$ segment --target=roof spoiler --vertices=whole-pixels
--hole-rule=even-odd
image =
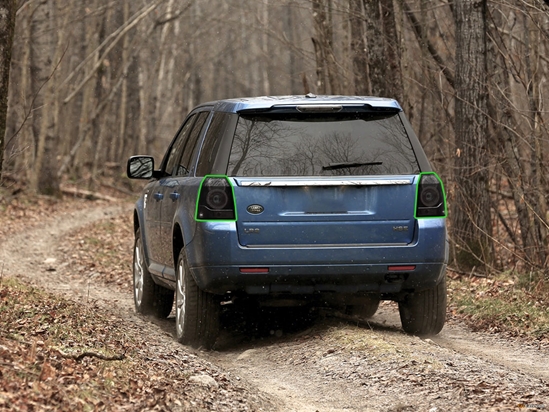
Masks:
[[[286,113],[290,114],[301,113],[314,113],[318,114],[323,113],[329,114],[330,113],[359,113],[382,114],[387,115],[396,114],[402,111],[402,109],[392,106],[373,106],[369,104],[362,104],[328,103],[324,104],[320,103],[315,103],[313,104],[279,105],[274,105],[269,107],[249,108],[238,110],[237,113],[242,115]]]

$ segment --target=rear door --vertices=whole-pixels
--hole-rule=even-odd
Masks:
[[[177,176],[185,172],[180,163],[181,156],[191,130],[197,116],[192,113],[186,120],[175,137],[162,165],[163,176],[158,182],[153,191],[152,196],[154,200],[155,213],[158,217],[157,237],[154,245],[150,246],[155,249],[155,259],[160,265],[160,271],[163,271],[165,266],[170,262],[172,252],[171,237],[165,237],[166,215],[174,202],[177,200],[178,186]]]
[[[181,150],[175,161],[171,170],[171,176],[162,187],[163,201],[161,212],[161,236],[163,245],[162,262],[170,276],[172,272],[168,269],[174,268],[175,263],[173,254],[172,235],[174,216],[179,204],[182,200],[184,186],[192,173],[193,161],[195,157],[197,148],[197,143],[203,127],[209,115],[210,111],[202,111],[193,116],[190,127],[184,127],[181,133],[182,144]]]
[[[419,167],[404,127],[397,113],[388,114],[358,113],[325,114],[321,113],[307,114],[299,113],[253,114],[241,115],[236,130],[228,167],[228,175],[233,177],[238,216],[237,226],[240,245],[250,247],[300,247],[358,245],[401,245],[410,243],[414,236],[414,213],[416,189],[415,182]]]
[[[161,259],[161,248],[159,247],[160,233],[160,221],[161,205],[159,202],[159,193],[160,181],[154,181],[148,185],[144,197],[145,234],[146,238],[148,255],[152,265],[156,265]]]
[[[242,246],[293,246],[384,245],[401,245],[410,243],[414,235],[414,199],[415,193],[414,176],[397,176],[380,178],[333,179],[330,178],[298,180],[281,178],[265,179],[256,179],[236,178],[235,196],[237,200],[238,219],[237,224],[239,241]]]

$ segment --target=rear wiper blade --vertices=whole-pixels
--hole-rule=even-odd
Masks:
[[[342,163],[331,163],[330,165],[321,167],[323,168],[321,169],[326,171],[331,170],[335,170],[344,168],[348,168],[366,166],[376,166],[381,165],[384,163],[382,162],[369,162],[365,163],[355,162],[344,162]]]

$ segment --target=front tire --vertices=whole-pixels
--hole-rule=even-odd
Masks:
[[[220,329],[219,323],[220,311],[220,306],[218,301],[214,295],[200,290],[188,268],[184,250],[181,250],[178,260],[177,269],[176,304],[176,333],[178,341],[183,344],[187,344],[196,347],[201,347],[205,349],[211,349],[215,343]]]
[[[133,277],[134,301],[136,312],[145,315],[151,315],[160,318],[166,318],[171,312],[174,300],[174,292],[161,286],[156,284],[149,273],[144,257],[144,250],[140,230],[138,229],[135,235],[134,253],[133,262]]]
[[[441,331],[444,325],[446,317],[447,294],[446,277],[435,287],[435,288],[411,294],[398,303],[400,316],[403,329],[406,333],[422,336],[436,335]]]

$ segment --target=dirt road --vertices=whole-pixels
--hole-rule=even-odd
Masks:
[[[382,305],[378,313],[368,322],[337,317],[335,313],[323,312],[313,323],[288,333],[284,323],[263,325],[268,332],[253,339],[227,331],[217,350],[212,352],[198,352],[188,349],[208,361],[218,365],[247,387],[260,392],[269,400],[262,409],[303,412],[364,411],[433,411],[522,410],[549,410],[549,349],[535,344],[512,340],[503,336],[472,333],[459,323],[449,322],[440,335],[431,339],[421,339],[401,333],[396,306],[388,303]],[[6,275],[23,275],[30,281],[50,290],[68,295],[77,300],[93,300],[117,310],[118,314],[133,322],[142,322],[141,318],[134,314],[131,294],[102,284],[90,277],[76,276],[70,268],[67,249],[60,249],[59,245],[67,234],[86,225],[124,213],[130,213],[131,204],[110,206],[103,205],[85,210],[59,214],[44,221],[40,226],[11,237],[0,244],[1,272]],[[157,323],[146,322],[148,338],[160,347],[173,348],[173,318]]]
[[[286,410],[303,411],[435,411],[520,410],[527,406],[534,410],[549,409],[549,378],[547,350],[499,337],[470,332],[458,324],[448,324],[439,336],[424,340],[401,333],[397,307],[393,304],[385,304],[369,322],[343,322],[338,318],[324,318],[308,330],[293,335],[210,354],[208,358],[258,386],[262,390],[285,402]]]

